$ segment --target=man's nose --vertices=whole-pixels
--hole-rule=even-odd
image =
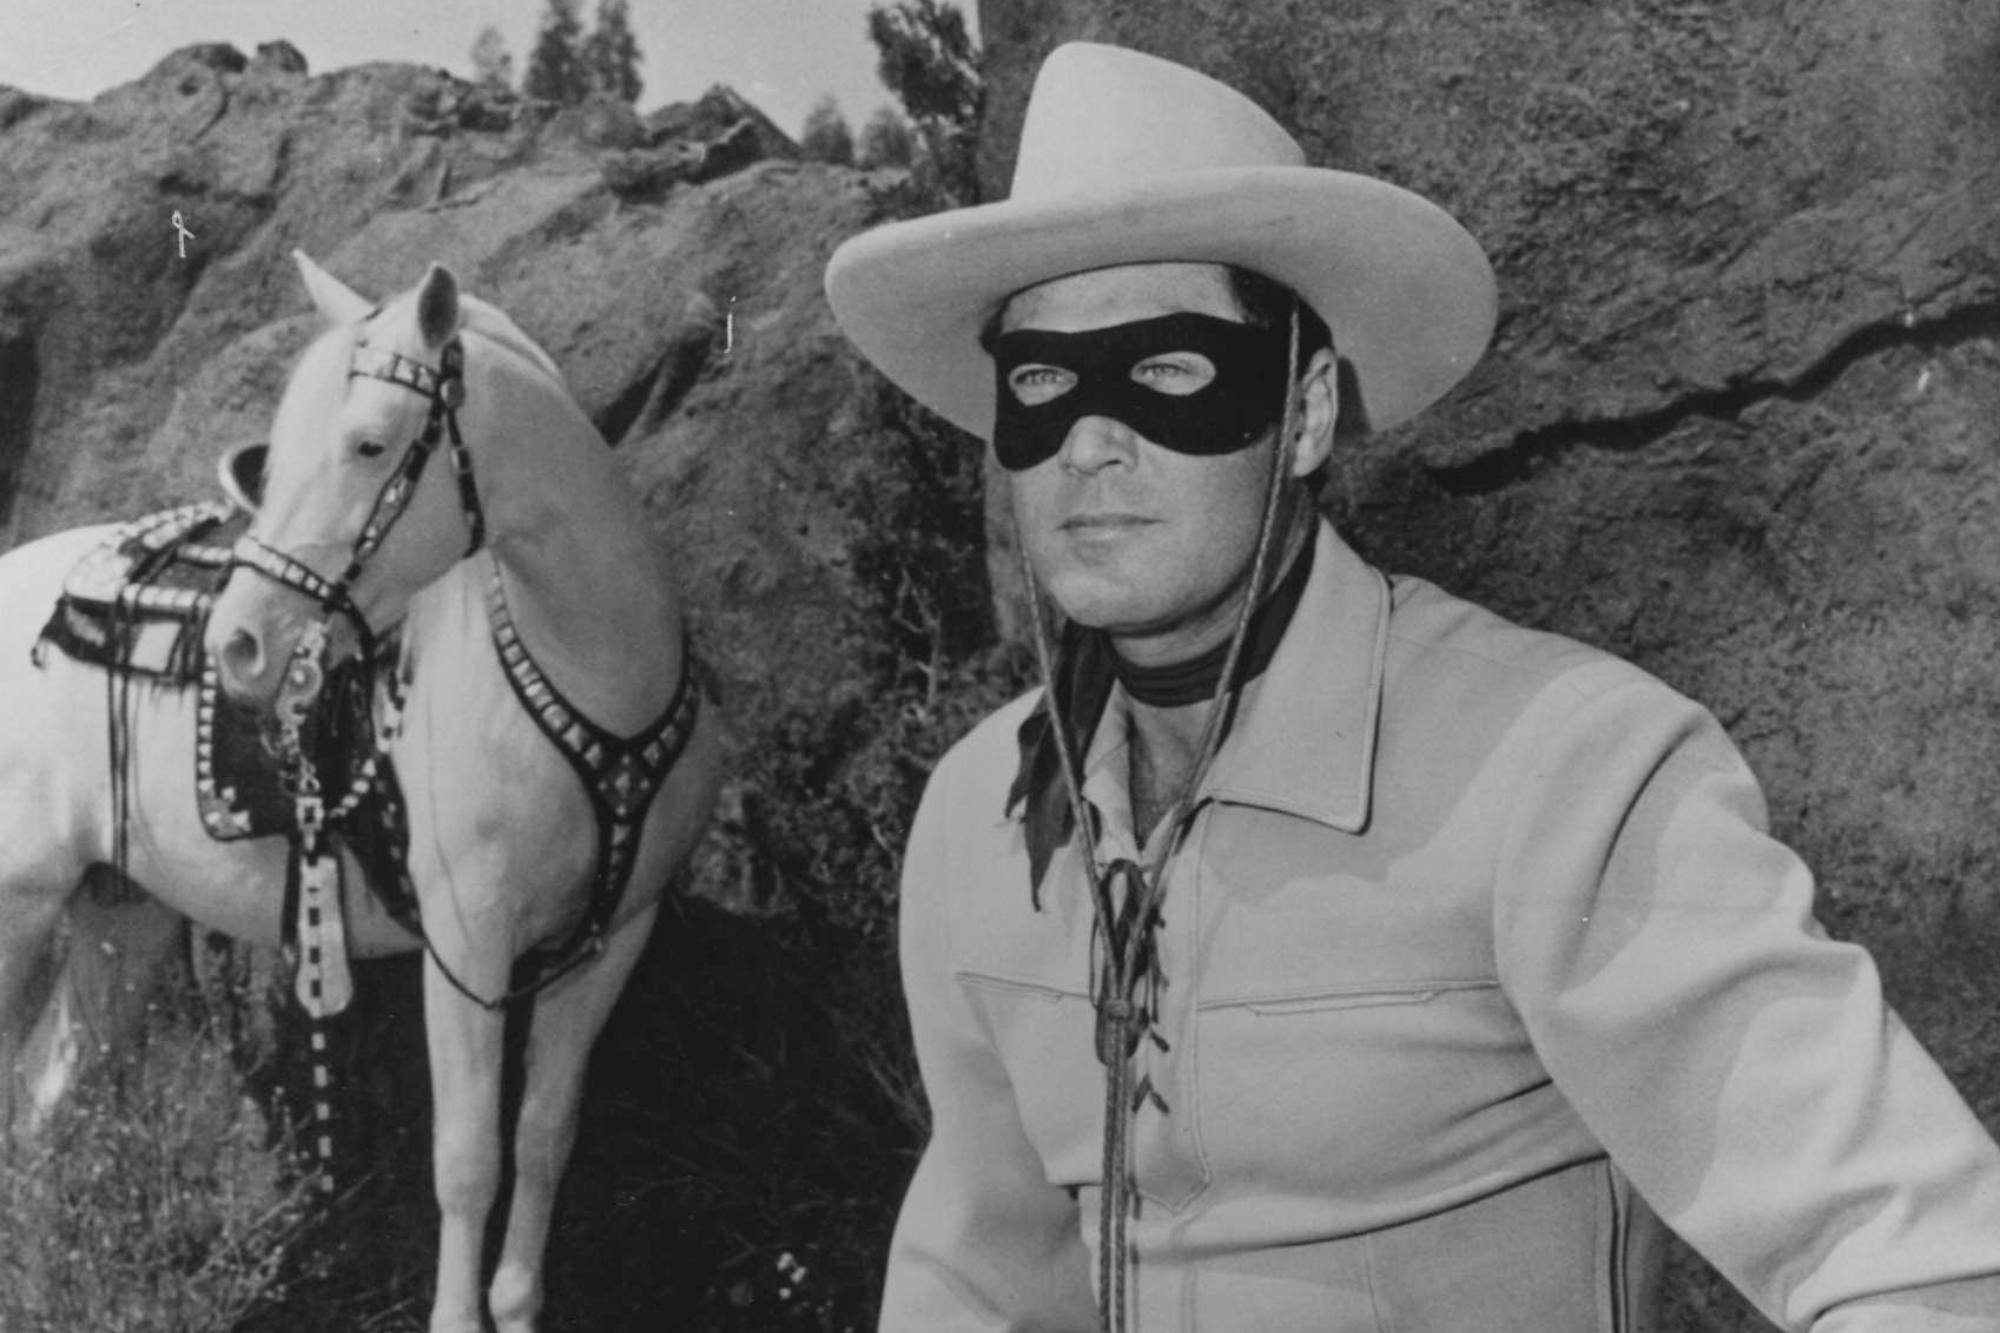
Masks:
[[[1093,473],[1112,464],[1130,465],[1135,458],[1139,437],[1127,426],[1111,417],[1099,415],[1087,415],[1075,421],[1065,438],[1059,457],[1062,465],[1069,470],[1085,474]]]

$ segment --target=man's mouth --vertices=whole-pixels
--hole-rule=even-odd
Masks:
[[[1075,514],[1064,520],[1060,526],[1063,530],[1087,534],[1113,532],[1145,526],[1156,521],[1143,515],[1110,511]]]

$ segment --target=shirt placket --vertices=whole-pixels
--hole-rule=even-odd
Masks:
[[[1194,993],[1192,927],[1197,917],[1198,876],[1193,872],[1195,845],[1202,829],[1198,818],[1178,852],[1160,867],[1167,889],[1156,939],[1163,975],[1154,1033],[1142,1039],[1134,1064],[1134,1086],[1151,1089],[1133,1114],[1134,1171],[1141,1198],[1175,1213],[1184,1210],[1206,1189],[1209,1179],[1198,1133],[1192,997]],[[1100,822],[1098,852],[1101,865],[1122,857],[1146,865],[1172,831],[1158,827],[1141,853],[1133,827],[1129,791],[1129,710],[1123,691],[1115,689],[1101,720],[1085,766],[1084,797]]]

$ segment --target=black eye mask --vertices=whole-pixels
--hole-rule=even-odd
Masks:
[[[1253,443],[1280,418],[1287,385],[1289,330],[1260,328],[1208,315],[1183,312],[1084,332],[1066,333],[1029,329],[1001,333],[987,345],[995,361],[997,398],[994,444],[998,460],[1008,471],[1024,471],[1056,455],[1075,422],[1088,415],[1114,419],[1153,443],[1186,455],[1230,454]],[[1134,369],[1149,358],[1176,352],[1196,352],[1214,364],[1215,379],[1192,394],[1168,394],[1133,379]],[[1008,382],[1012,373],[1024,365],[1049,365],[1075,374],[1076,382],[1051,400],[1034,406],[1021,403]]]

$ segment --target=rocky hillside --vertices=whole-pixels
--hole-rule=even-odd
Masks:
[[[819,295],[819,275],[831,246],[891,207],[867,175],[798,161],[796,148],[755,109],[725,89],[642,118],[618,103],[556,111],[412,66],[374,65],[313,77],[291,47],[274,43],[251,60],[226,45],[180,50],[140,80],[81,105],[0,92],[0,543],[213,492],[213,461],[225,445],[263,433],[292,359],[316,329],[287,254],[301,247],[361,292],[383,295],[412,283],[433,259],[451,265],[470,289],[508,310],[564,367],[576,397],[622,454],[684,566],[707,654],[736,701],[752,711],[778,694],[805,702],[839,685],[824,656],[832,615],[849,597],[841,566],[851,534],[825,499],[840,461],[821,445],[855,375]],[[174,216],[194,235],[181,257]]]
[[[1897,1002],[1989,1117],[2000,1119],[2000,988],[1989,964],[2000,929],[2000,352],[2000,9],[1983,0],[1799,0],[1764,6],[1677,0],[1524,3],[1196,0],[1150,7],[1109,0],[981,0],[990,79],[983,170],[989,194],[1003,193],[1028,82],[1043,53],[1066,38],[1117,41],[1198,66],[1244,89],[1298,133],[1315,163],[1378,174],[1440,200],[1482,240],[1498,268],[1502,309],[1495,347],[1475,376],[1438,409],[1347,458],[1336,517],[1368,554],[1509,613],[1628,655],[1716,709],[1765,781],[1778,829],[1819,871],[1828,923],[1877,947]],[[1738,1327],[1734,1317],[1697,1307],[1681,1327]]]

